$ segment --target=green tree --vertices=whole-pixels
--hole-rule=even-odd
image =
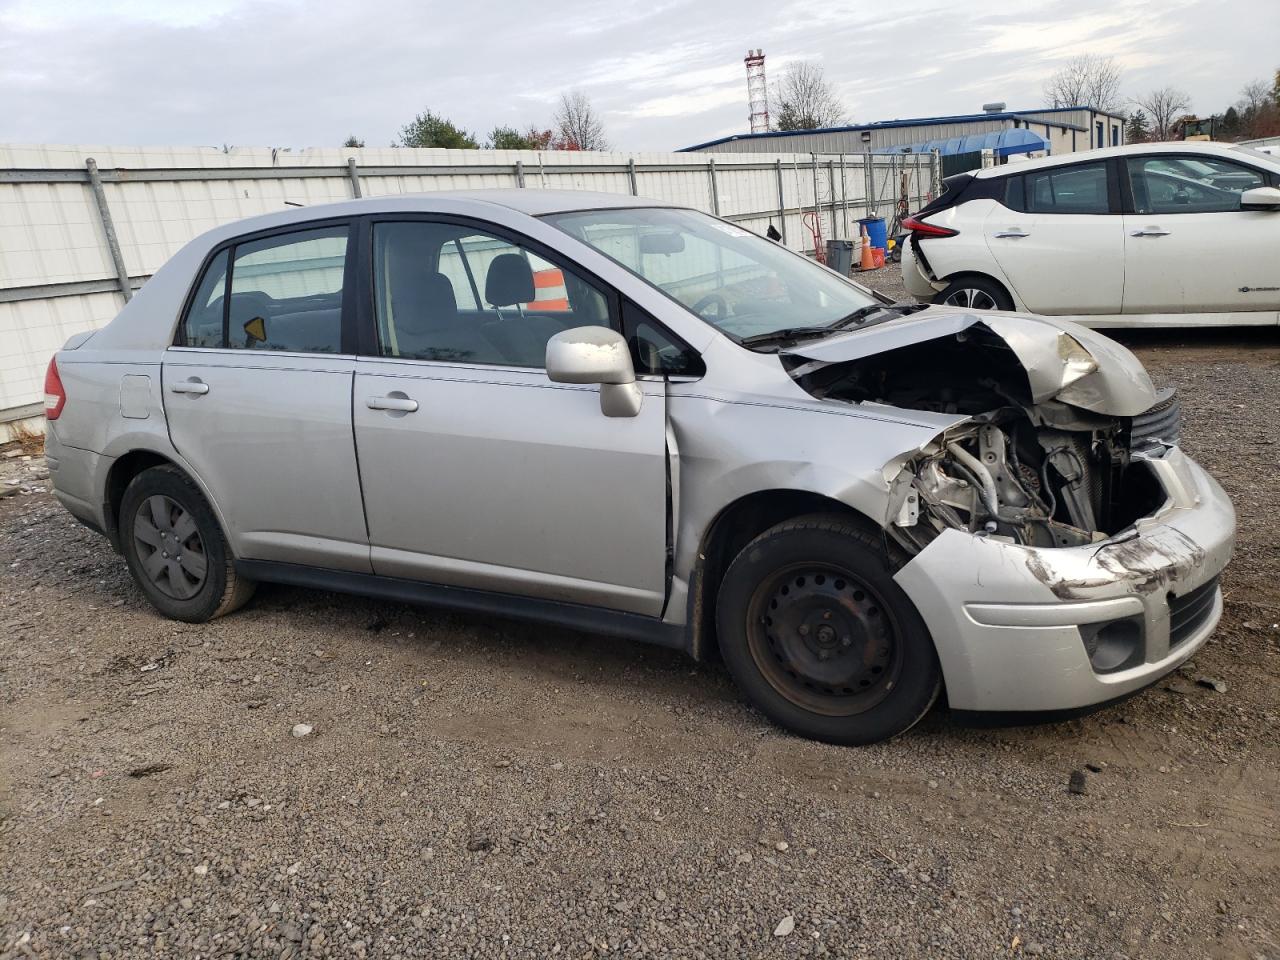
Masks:
[[[365,141],[357,137],[353,134],[348,136],[344,142],[342,147],[349,148],[361,148],[365,147]]]
[[[490,132],[486,144],[487,149],[504,150],[544,150],[552,148],[553,134],[551,130],[541,130],[531,125],[525,132],[521,132],[512,127],[502,126],[496,127]]]
[[[1218,139],[1229,140],[1238,138],[1240,131],[1240,119],[1238,111],[1234,106],[1230,106],[1224,111],[1219,122],[1214,124],[1218,129],[1216,134]]]
[[[478,149],[479,145],[473,134],[455,125],[447,119],[427,110],[401,129],[399,140],[394,146],[409,147],[467,149]]]
[[[1139,109],[1133,112],[1126,122],[1125,143],[1144,143],[1150,138],[1150,131],[1146,114]]]

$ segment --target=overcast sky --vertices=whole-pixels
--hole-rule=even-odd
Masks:
[[[1114,55],[1123,65],[1128,96],[1170,83],[1190,92],[1196,112],[1216,111],[1235,100],[1246,81],[1272,77],[1280,62],[1280,0],[879,0],[843,4],[835,0],[604,0],[592,3],[405,0],[308,2],[293,0],[0,0],[0,142],[336,147],[352,132],[372,146],[389,145],[413,114],[428,107],[482,136],[496,124],[548,126],[558,92],[577,87],[601,109],[612,144],[625,150],[668,150],[748,129],[743,57],[749,47],[764,47],[771,76],[793,59],[818,59],[856,122],[976,111],[987,101],[1004,100],[1013,109],[1041,105],[1043,78],[1081,51]]]

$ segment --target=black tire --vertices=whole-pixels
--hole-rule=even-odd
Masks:
[[[237,575],[229,548],[211,507],[194,482],[175,466],[156,466],[140,472],[128,485],[122,498],[119,523],[120,542],[131,574],[151,603],[167,617],[193,623],[205,622],[236,610],[251,598],[257,583]]]
[[[992,279],[978,275],[968,275],[954,280],[943,290],[934,296],[933,303],[973,309],[1011,311],[1015,308],[1012,299],[1002,285]]]
[[[885,543],[842,517],[808,516],[776,525],[750,542],[732,562],[721,585],[717,601],[717,629],[722,657],[746,698],[780,726],[806,737],[842,745],[865,745],[895,737],[909,730],[926,714],[939,695],[943,681],[935,649],[925,623],[886,567]]]

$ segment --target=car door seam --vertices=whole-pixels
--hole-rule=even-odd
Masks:
[[[357,481],[365,532],[365,539],[369,569],[373,570],[372,540],[368,517],[368,508],[365,495],[355,418],[356,392],[356,380],[357,372],[354,368],[350,373],[351,377],[349,399],[349,426],[351,434]]]

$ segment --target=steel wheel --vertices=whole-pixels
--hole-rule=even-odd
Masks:
[[[804,709],[828,716],[849,716],[865,712],[885,700],[899,680],[903,662],[898,626],[890,608],[864,580],[844,568],[822,564],[805,564],[786,567],[761,582],[751,598],[748,613],[748,643],[751,654],[768,683],[787,700]]]
[[[952,292],[943,300],[944,304],[962,307],[970,309],[991,310],[1001,309],[994,299],[990,294],[983,290],[970,287],[963,287]]]
[[[195,517],[173,499],[163,495],[151,495],[140,504],[134,517],[133,536],[143,571],[153,585],[165,595],[177,600],[187,600],[195,596],[203,586],[208,573],[208,560]]]

